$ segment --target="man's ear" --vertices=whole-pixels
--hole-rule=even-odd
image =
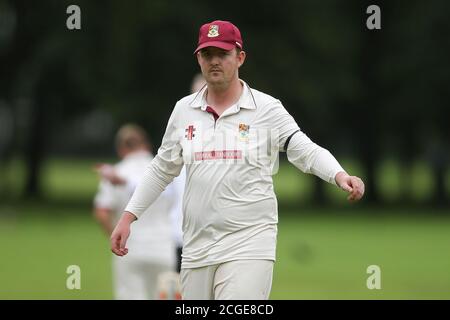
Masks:
[[[245,51],[240,51],[239,54],[238,58],[239,60],[238,66],[240,67],[244,64],[246,56],[246,55]]]

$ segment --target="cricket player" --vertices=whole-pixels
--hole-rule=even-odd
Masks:
[[[244,64],[246,56],[240,31],[236,26],[227,21],[214,21],[202,25],[199,31],[198,45],[194,53],[207,84],[203,89],[178,101],[173,109],[161,146],[128,204],[111,237],[112,252],[121,257],[133,250],[126,246],[132,221],[146,219],[146,210],[185,165],[187,180],[183,201],[183,248],[181,276],[182,293],[183,299],[268,299],[271,290],[273,267],[275,259],[278,215],[272,177],[276,169],[279,151],[285,151],[290,162],[305,173],[311,173],[349,193],[348,200],[360,200],[364,192],[364,184],[360,178],[348,175],[330,152],[311,141],[278,99],[254,89],[239,78],[239,68]]]
[[[158,278],[162,274],[175,272],[176,262],[176,249],[177,239],[181,238],[181,227],[178,222],[181,211],[181,203],[184,186],[181,175],[165,190],[146,211],[152,212],[142,218],[141,223],[133,225],[132,232],[128,244],[131,251],[127,257],[113,257],[113,269],[114,291],[116,299],[143,299],[147,300],[160,298],[157,288]],[[116,138],[116,148],[121,161],[113,166],[105,164],[99,165],[97,169],[102,178],[94,202],[94,213],[96,218],[108,235],[110,235],[113,227],[120,217],[143,173],[153,157],[150,151],[149,142],[143,129],[135,125],[128,124],[119,129]]]

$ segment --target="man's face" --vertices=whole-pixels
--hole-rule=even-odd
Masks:
[[[245,52],[241,51],[238,54],[235,49],[228,51],[215,47],[207,47],[197,52],[197,58],[203,75],[208,84],[215,86],[226,87],[233,79],[238,78],[238,70],[245,60]]]

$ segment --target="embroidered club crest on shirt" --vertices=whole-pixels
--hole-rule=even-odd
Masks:
[[[185,133],[185,138],[187,138],[187,140],[192,140],[195,136],[194,132],[196,131],[195,127],[193,125],[189,125],[188,128],[185,129],[186,135]]]
[[[220,35],[219,32],[219,26],[217,25],[210,25],[209,28],[207,36],[210,37],[216,37]]]
[[[249,136],[249,130],[250,126],[245,124],[241,124],[243,123],[239,124],[239,136],[240,140],[245,141],[247,141]]]

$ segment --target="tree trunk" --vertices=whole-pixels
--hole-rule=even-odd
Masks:
[[[27,178],[25,189],[25,197],[41,197],[41,192],[40,175],[43,161],[45,134],[45,115],[42,99],[37,99],[36,103],[33,107],[32,117],[30,121],[29,133],[24,155],[27,169]]]

